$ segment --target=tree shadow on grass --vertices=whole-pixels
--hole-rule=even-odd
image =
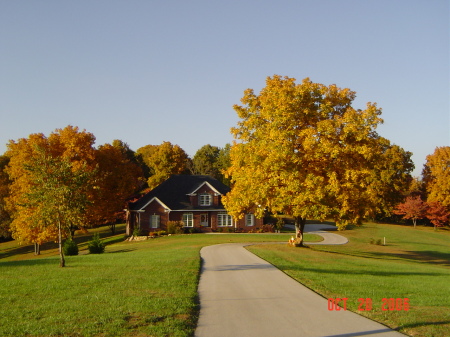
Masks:
[[[394,259],[402,259],[414,260],[424,262],[431,264],[436,265],[450,266],[450,253],[446,253],[434,251],[406,251],[403,253],[388,253],[376,252],[369,253],[377,256],[381,256],[385,258]]]
[[[39,259],[32,259],[16,261],[10,261],[0,262],[0,268],[5,267],[10,267],[29,266],[46,265],[50,265],[57,266],[59,262],[58,258],[43,258]]]
[[[414,328],[423,326],[434,325],[443,325],[450,324],[450,320],[446,321],[430,322],[418,322],[406,324],[399,326],[397,330],[409,328]]]
[[[357,275],[361,275],[384,276],[382,277],[390,276],[392,277],[401,276],[448,276],[448,273],[420,272],[405,272],[387,271],[353,270],[327,269],[307,268],[300,266],[296,265],[292,265],[276,264],[277,268],[283,271],[287,271],[291,270],[294,271],[307,272],[311,272],[321,274],[334,274],[339,275],[348,274]]]
[[[13,248],[3,250],[0,254],[0,260],[9,257],[17,255],[33,254],[34,252],[34,246],[32,245],[25,245],[21,246],[17,246]],[[58,244],[53,242],[49,242],[42,244],[40,247],[41,252],[43,252],[49,250],[57,249],[58,248]],[[37,255],[32,255],[35,256]]]
[[[130,252],[137,250],[135,248],[131,248],[129,249],[123,249],[111,251],[105,251],[106,254],[123,253]]]
[[[46,257],[42,255],[58,255],[58,243],[52,242],[46,242],[40,246],[41,255],[34,255],[34,245],[28,245],[18,246],[11,248],[2,250],[0,253],[0,261],[5,258],[6,258],[18,255],[30,255],[26,258],[35,259],[33,258]],[[113,237],[110,231],[99,232],[100,238],[104,241],[106,245],[110,245],[116,243],[124,241],[125,229],[116,231]],[[73,240],[76,242],[80,249],[86,249],[88,244],[92,239],[95,233],[89,232],[87,233],[82,233],[75,236]],[[50,251],[54,250],[54,252]]]
[[[409,260],[421,262],[425,262],[429,264],[438,265],[449,267],[450,265],[450,253],[446,253],[435,251],[404,251],[403,253],[375,252],[366,251],[362,252],[353,252],[355,251],[347,252],[341,251],[339,252],[335,251],[331,251],[327,249],[322,248],[320,251],[329,253],[355,257],[364,258],[384,260]]]

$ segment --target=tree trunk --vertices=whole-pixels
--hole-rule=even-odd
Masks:
[[[72,240],[74,238],[75,232],[77,228],[75,226],[71,225],[70,228],[70,236],[71,234],[70,239]]]
[[[39,244],[35,242],[34,245],[34,255],[40,255],[40,246]]]
[[[294,217],[295,223],[296,237],[294,243],[295,246],[298,247],[303,247],[303,238],[304,228],[306,223],[306,219],[301,217]]]
[[[60,262],[60,267],[65,267],[65,260],[63,251],[62,246],[62,237],[61,222],[59,218],[58,220],[58,232],[59,244]]]
[[[114,222],[110,224],[109,227],[112,233],[112,235],[115,235],[116,223],[117,222]]]

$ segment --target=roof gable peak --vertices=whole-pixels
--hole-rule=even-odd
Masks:
[[[222,195],[222,193],[221,193],[215,188],[207,181],[202,182],[196,189],[186,195],[192,196],[197,194],[195,193],[205,185],[209,187],[212,191],[213,190],[216,195]]]

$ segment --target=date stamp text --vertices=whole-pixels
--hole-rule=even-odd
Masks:
[[[371,298],[358,298],[358,311],[370,311],[375,308],[379,308],[383,311],[409,311],[410,307],[409,298],[383,298],[380,302],[374,303]],[[348,298],[328,298],[328,311],[334,311],[347,310]]]

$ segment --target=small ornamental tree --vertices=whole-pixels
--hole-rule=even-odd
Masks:
[[[64,268],[65,262],[62,241],[63,235],[69,233],[72,225],[83,225],[84,213],[89,203],[86,192],[86,188],[90,179],[90,171],[81,169],[73,172],[73,167],[71,162],[64,158],[53,158],[41,150],[38,150],[39,155],[25,165],[26,171],[30,172],[32,187],[29,192],[24,195],[24,206],[34,210],[32,216],[27,219],[37,226],[56,226],[58,234],[58,238],[60,257],[60,266]]]
[[[411,197],[411,196],[406,198],[405,202],[397,205],[393,212],[395,214],[399,215],[403,215],[403,219],[411,219],[415,229],[416,227],[417,220],[425,218],[427,215],[427,210],[428,206],[426,202],[422,201],[421,196]]]

